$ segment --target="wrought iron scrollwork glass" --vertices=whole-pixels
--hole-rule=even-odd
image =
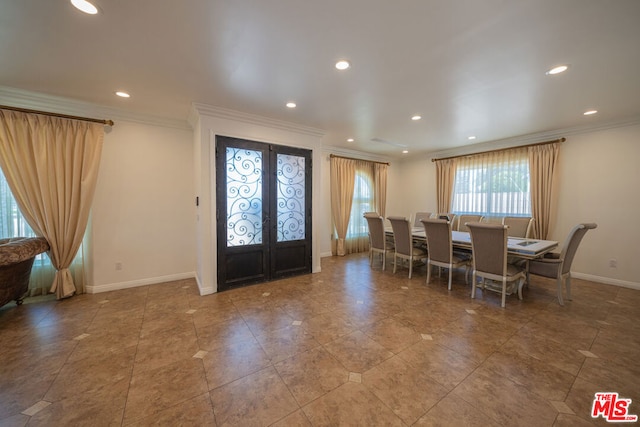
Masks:
[[[262,226],[263,222],[262,211],[262,185],[263,167],[262,152],[258,151],[237,148],[227,147],[226,152],[227,219],[227,246],[240,246],[258,244],[262,244]]]
[[[277,232],[277,241],[279,242],[305,239],[305,217],[304,213],[305,199],[305,158],[291,155],[278,154],[277,157]]]

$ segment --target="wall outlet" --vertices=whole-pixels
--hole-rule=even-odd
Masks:
[[[615,259],[610,259],[609,262],[609,267],[612,268],[617,268],[617,260]]]
[[[116,262],[115,265],[115,270],[122,270],[122,266],[123,267],[121,262]]]

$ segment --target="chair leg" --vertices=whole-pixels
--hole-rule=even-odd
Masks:
[[[370,267],[372,267],[373,263],[373,258],[374,254],[372,250],[370,250],[369,253]]]
[[[448,290],[451,291],[452,283],[452,269],[450,266],[448,274]]]
[[[432,265],[430,263],[428,259],[427,262],[427,275],[426,284],[429,284],[430,282],[430,278]]]
[[[560,274],[557,278],[557,293],[559,305],[564,306],[564,304],[562,292],[562,277]]]
[[[413,258],[410,258],[409,261],[409,279],[411,279],[412,275]]]
[[[570,301],[572,300],[571,291],[571,276],[569,272],[565,280],[565,285],[567,294],[567,298],[566,299]]]
[[[523,277],[519,279],[518,288],[518,294],[519,300],[523,300],[522,293],[522,289],[523,287],[525,282],[525,278]]]
[[[506,280],[503,276],[502,285],[502,299],[501,306],[503,309],[506,305]]]
[[[472,287],[471,298],[474,299],[475,299],[476,289],[476,274],[475,269],[472,274]]]
[[[383,253],[382,251],[382,270],[384,271],[386,267],[386,258],[387,254],[386,249]]]
[[[393,271],[394,275],[396,273],[397,263],[397,257],[395,253],[394,254],[394,266]]]

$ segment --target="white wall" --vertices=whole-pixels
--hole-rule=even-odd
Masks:
[[[640,263],[637,258],[640,253],[640,224],[638,220],[640,209],[640,124],[571,136],[561,145],[560,162],[558,216],[550,231],[552,240],[562,240],[574,225],[581,222],[596,222],[599,228],[588,232],[583,241],[572,267],[578,277],[587,276],[608,283],[640,287]],[[609,259],[617,259],[617,268],[609,268]]]
[[[598,228],[588,233],[583,240],[572,266],[575,277],[640,289],[640,263],[636,260],[640,251],[640,226],[637,220],[640,207],[640,124],[603,130],[579,133],[567,137],[567,141],[561,144],[559,160],[558,188],[559,196],[555,219],[551,222],[549,239],[563,242],[572,227],[581,222],[597,222]],[[435,164],[427,157],[408,159],[392,166],[393,178],[389,180],[387,215],[397,213],[407,216],[419,211],[435,211],[436,205]],[[617,259],[617,268],[609,268],[609,259]]]
[[[116,120],[115,126],[106,134],[92,211],[92,269],[87,288],[87,292],[98,292],[194,276],[195,266],[195,242],[193,160],[193,134],[191,130]],[[121,263],[122,269],[116,271],[116,263]]]

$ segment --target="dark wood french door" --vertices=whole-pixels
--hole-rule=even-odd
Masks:
[[[218,290],[224,290],[239,286],[267,281],[291,275],[311,273],[311,218],[312,170],[311,151],[301,149],[216,135],[217,265]]]

